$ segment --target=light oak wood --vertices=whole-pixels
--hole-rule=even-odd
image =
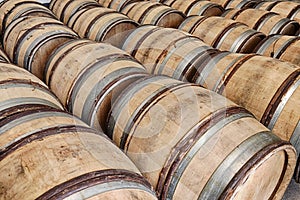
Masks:
[[[143,1],[145,2],[137,2],[129,4],[122,9],[121,12],[125,14],[130,18],[141,24],[150,24],[164,27],[169,28],[177,28],[181,22],[185,19],[185,15],[180,11],[174,9],[170,7],[157,2]]]
[[[24,69],[21,68],[12,64],[4,63],[0,63],[0,109],[0,113],[1,119],[9,115],[9,113],[18,112],[22,110],[21,106],[30,105],[44,105],[60,109],[63,109],[63,107],[57,98],[54,94],[50,92],[47,86],[39,79]],[[10,110],[14,107],[19,107],[19,110]]]
[[[196,85],[180,82],[164,76],[152,76],[142,79],[125,89],[114,105],[110,117],[108,133],[120,148],[124,150],[154,187],[155,187],[160,199],[244,199],[245,197],[270,199],[281,199],[287,185],[292,176],[295,163],[295,152],[291,145],[282,141],[276,136],[272,134],[250,114],[245,110],[223,97]]]
[[[162,3],[169,6],[182,12],[188,16],[194,15],[207,16],[219,16],[224,12],[224,8],[220,5],[212,2],[210,1],[196,0],[166,0],[160,2]]]
[[[7,55],[2,48],[2,45],[0,48],[0,62],[10,63],[10,60]]]
[[[31,72],[39,78],[43,79],[45,65],[46,65],[49,56],[55,48],[64,42],[78,37],[74,31],[67,27],[57,20],[46,17],[21,17],[14,21],[8,26],[6,30],[3,38],[4,48],[11,60],[15,63]]]
[[[45,79],[52,91],[56,94],[63,104],[71,112],[82,119],[92,127],[101,130],[105,130],[106,126],[107,116],[115,99],[123,89],[127,87],[129,84],[146,75],[145,68],[127,53],[108,44],[102,43],[98,43],[87,40],[74,40],[59,47],[52,55],[46,68],[47,71]]]
[[[69,114],[59,111],[42,109],[33,111],[21,113],[10,117],[10,120],[0,121],[1,139],[1,145],[0,168],[2,172],[0,176],[1,184],[1,199],[66,199],[70,198],[81,199],[103,199],[110,195],[109,199],[113,199],[122,197],[122,199],[145,199],[153,200],[157,199],[151,189],[150,185],[141,175],[136,167],[123,152],[116,147],[104,134],[87,127],[83,122]]]
[[[291,35],[295,35],[298,33],[300,26],[298,22],[289,19],[279,15],[278,13],[263,10],[255,9],[241,9],[243,10],[236,9],[232,9],[222,15],[223,17],[236,20],[237,21],[247,24],[249,27],[259,31],[262,32],[267,35],[276,34]]]
[[[120,47],[130,32],[135,29],[139,25],[133,20],[128,18],[127,16],[112,9],[101,7],[96,7],[94,8],[90,8],[82,9],[76,13],[69,19],[68,26],[74,30],[83,38],[88,38],[92,40],[106,42],[118,47]]]
[[[271,35],[263,40],[257,47],[254,51],[258,54],[275,58],[285,61],[290,62],[299,66],[300,66],[300,56],[299,58],[300,52],[300,37],[298,36],[275,35]]]
[[[49,7],[52,11],[57,17],[59,19],[66,24],[68,24],[69,19],[76,13],[82,9],[87,8],[99,7],[102,6],[98,4],[97,1],[93,0],[51,0]]]
[[[267,2],[262,2],[259,6],[255,7],[257,8],[274,12],[279,14],[283,16],[288,18],[293,19],[294,14],[300,11],[300,4],[299,2],[287,1],[279,1],[269,2],[265,1]]]
[[[198,37],[211,46],[224,51],[239,52],[248,53],[253,52],[254,49],[261,40],[266,37],[263,33],[254,30],[250,28],[245,24],[237,22],[233,20],[215,16],[210,17],[194,16],[190,16],[180,25],[179,29],[186,31]]]
[[[26,16],[40,16],[52,18],[55,18],[55,15],[47,8],[37,1],[26,1],[14,0],[4,1],[3,5],[0,5],[0,12],[4,12],[1,14],[4,14],[3,19],[1,16],[0,23],[0,30],[1,30],[3,34],[5,30],[10,23],[14,20],[21,17]]]
[[[259,2],[260,1],[252,0],[229,0],[226,4],[225,6],[224,4],[224,8],[228,9],[231,8],[243,9],[248,8],[252,8],[256,6]]]
[[[180,30],[168,28],[163,28],[155,26],[141,26],[131,33],[126,40],[122,48],[133,56],[144,65],[149,73],[166,75],[181,80],[188,81],[194,74],[202,57],[208,54],[219,51],[210,47],[198,38]]]
[[[103,6],[106,7],[111,8],[115,10],[120,12],[126,5],[136,2],[143,1],[141,0],[98,0],[98,3]]]

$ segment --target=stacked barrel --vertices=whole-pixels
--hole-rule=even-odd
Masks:
[[[299,100],[300,96],[300,69],[297,65],[254,54],[240,54],[260,51],[256,45],[268,36],[245,23],[219,17],[226,10],[216,3],[201,1],[162,1],[114,0],[97,2],[92,0],[52,0],[48,8],[32,0],[10,0],[0,3],[0,24],[4,52],[0,51],[0,95],[0,129],[1,145],[0,164],[1,198],[10,199],[199,199],[281,199],[293,175],[299,180],[300,165],[296,160],[300,150]],[[255,2],[227,1],[224,7],[238,5],[243,8],[254,6]],[[296,33],[299,26],[298,22],[291,21]],[[196,14],[206,16],[188,16]]]

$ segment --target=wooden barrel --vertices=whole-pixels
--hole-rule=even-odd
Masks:
[[[149,184],[140,174],[137,168],[121,150],[120,150],[103,134],[92,129],[78,119],[65,112],[47,108],[40,108],[40,109],[27,112],[22,112],[0,121],[0,144],[1,148],[0,161],[0,168],[2,172],[0,176],[1,186],[1,199],[86,199],[140,199],[153,200],[157,199]]]
[[[38,2],[36,1],[28,1],[12,0],[8,0],[10,1],[5,1],[1,7],[0,6],[0,11],[5,10],[3,18],[0,19],[0,28],[2,32],[2,36],[3,35],[6,28],[12,21],[19,18],[23,16],[42,16],[46,17],[55,18],[55,15],[47,8]]]
[[[51,89],[68,109],[72,113],[80,118],[94,128],[106,131],[106,126],[107,116],[110,110],[111,106],[118,94],[132,82],[146,75],[146,71],[144,67],[128,54],[125,52],[108,44],[93,42],[89,40],[74,40],[60,46],[52,55],[46,67],[46,75],[45,80]]]
[[[1,119],[9,115],[9,113],[12,113],[12,109],[16,112],[22,111],[24,105],[43,105],[60,109],[63,109],[63,107],[57,98],[53,93],[49,91],[48,87],[39,79],[24,69],[9,63],[0,63],[0,111],[0,119]]]
[[[223,13],[223,17],[228,18],[247,24],[249,27],[261,32],[262,32],[267,35],[276,34],[292,35],[296,35],[298,33],[300,26],[298,22],[283,17],[276,13],[263,10],[253,9],[244,9],[240,10],[236,9],[233,9],[228,12]]]
[[[260,1],[252,0],[229,0],[224,6],[224,8],[228,9],[229,8],[235,8],[239,9],[252,8],[256,6],[259,2]]]
[[[155,188],[160,199],[192,199],[280,199],[292,176],[295,163],[295,152],[290,144],[281,140],[262,125],[247,111],[221,96],[197,85],[182,82],[163,76],[151,76],[140,80],[126,88],[118,98],[110,114],[109,129],[109,135],[115,142],[132,160]]]
[[[129,4],[136,2],[143,1],[141,0],[97,0],[99,4],[105,7],[111,8],[115,10],[120,12],[123,8]]]
[[[224,8],[220,5],[212,2],[210,1],[196,0],[166,0],[160,2],[162,3],[173,8],[182,12],[188,16],[194,15],[207,16],[219,16],[224,12]]]
[[[275,58],[285,61],[287,61],[297,65],[300,66],[300,37],[298,36],[275,35],[274,35],[270,35],[261,42],[254,51],[254,52],[258,54]]]
[[[130,32],[135,29],[139,25],[133,20],[128,18],[127,16],[112,9],[101,7],[97,7],[91,8],[82,9],[76,13],[69,19],[68,26],[77,32],[81,37],[86,38],[97,41],[103,41],[111,44],[115,46],[120,47]]]
[[[224,95],[233,101],[244,107],[254,114],[259,120],[281,138],[285,140],[298,141],[300,136],[300,132],[297,127],[299,127],[300,113],[299,105],[300,93],[300,68],[287,62],[283,62],[272,58],[250,54],[249,55],[228,53],[224,52],[211,58],[211,62],[202,67],[198,67],[203,71],[198,71],[193,80],[193,81],[209,89]],[[300,144],[293,142],[293,143],[300,153]]]
[[[300,8],[300,3],[289,1],[277,1],[273,2],[263,2],[255,7],[255,8],[262,9],[274,12],[279,14],[283,16],[288,18],[293,19],[292,16],[297,12],[299,12]]]
[[[210,0],[211,2],[221,5],[224,9],[226,5],[226,4],[231,0]]]
[[[4,48],[11,60],[18,65],[28,70],[41,79],[43,78],[44,68],[49,56],[54,49],[63,42],[78,37],[76,33],[69,28],[63,25],[63,23],[57,20],[45,17],[21,17],[12,22],[7,28],[4,35],[3,40]]]
[[[49,7],[52,11],[60,20],[66,24],[68,24],[69,19],[77,12],[82,9],[87,8],[99,7],[102,5],[100,5],[94,0],[52,0],[50,3]]]
[[[137,2],[129,4],[122,9],[121,12],[125,14],[130,18],[136,21],[141,24],[149,24],[170,28],[177,28],[181,22],[185,19],[185,15],[181,12],[170,7],[157,2],[143,1],[145,2]]]
[[[0,49],[0,62],[3,62],[10,63],[10,60],[2,48],[1,46]]]
[[[269,11],[271,10],[273,6],[274,6],[281,1],[278,0],[274,1],[270,1],[264,0],[262,1],[261,1],[253,8],[257,9]]]
[[[251,29],[246,25],[242,23],[233,20],[215,16],[210,17],[194,16],[190,16],[180,25],[179,29],[186,31],[198,37],[211,46],[220,50],[224,50],[234,52],[242,52],[247,53],[252,52],[259,42],[266,37],[263,33]]]
[[[198,64],[201,63],[204,56],[216,53],[219,51],[210,47],[199,39],[188,34],[182,31],[170,28],[163,28],[155,26],[151,26],[141,26],[131,33],[126,40],[122,48],[133,56],[144,65],[149,73],[156,74],[162,74],[181,80],[188,81],[194,74],[197,69]]]

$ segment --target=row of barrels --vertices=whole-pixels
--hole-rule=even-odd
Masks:
[[[94,42],[78,38],[75,33],[58,22],[54,22],[52,17],[38,16],[32,17],[27,16],[16,19],[5,28],[3,44],[11,60],[15,63],[29,70],[36,66],[36,70],[30,70],[36,75],[44,79],[51,89],[68,109],[96,128],[101,129],[127,154],[154,188],[160,199],[226,199],[269,198],[280,199],[291,179],[296,162],[295,150],[289,143],[281,140],[260,123],[247,110],[227,99],[196,84],[183,82],[164,76],[150,76],[143,66],[126,52],[107,44]],[[95,170],[88,167],[92,161],[83,161],[85,157],[125,164],[123,160],[115,155],[111,155],[112,150],[94,138],[86,139],[78,136],[81,142],[93,142],[92,146],[87,147],[89,155],[83,155],[84,150],[75,151],[78,144],[66,144],[55,147],[62,156],[71,155],[75,161],[77,154],[86,165],[76,162],[76,167],[69,167],[72,172],[88,170]],[[115,179],[115,184],[106,183],[129,195],[121,199],[154,199],[153,194],[143,179],[135,180],[138,184],[131,183],[129,177],[135,177],[133,173],[121,171],[118,177],[126,180]],[[81,198],[92,198],[96,191],[103,191],[102,186],[96,187],[94,182],[66,176],[68,180],[61,191],[58,185],[41,197],[46,198],[73,195],[79,190],[75,183],[80,183],[87,193],[81,194]],[[180,35],[187,40],[194,40],[191,44],[204,51],[218,52],[207,46],[199,39],[180,31],[150,26],[143,26],[130,33],[123,46],[134,40],[137,31],[144,29],[152,29],[146,36],[159,30]],[[88,178],[103,183],[103,177],[116,177],[106,171],[99,175],[97,171],[89,174]],[[29,164],[22,168],[21,172],[31,170],[31,166],[43,168],[31,158]],[[110,195],[116,190],[111,189],[103,199],[118,198],[119,196]],[[53,142],[49,140],[39,140],[50,148]],[[21,58],[27,55],[35,58],[24,62]],[[148,38],[144,35],[138,42],[142,45]],[[72,161],[62,158],[57,161],[73,164]],[[60,176],[64,176],[65,171],[60,171],[61,167],[56,167]],[[141,53],[142,48],[136,48],[135,57]],[[187,68],[188,62],[182,61],[182,67]],[[40,187],[32,185],[32,190],[40,190]],[[106,157],[99,158],[94,155],[106,154]],[[61,164],[53,162],[52,169]],[[131,184],[124,186],[123,182],[128,180]],[[18,195],[23,195],[23,190],[19,188]],[[12,165],[17,161],[12,159],[8,162]],[[155,52],[148,48],[150,56]],[[62,135],[63,129],[55,130]],[[10,190],[12,199],[16,194]],[[165,52],[164,46],[160,46],[161,51]],[[32,191],[31,198],[37,198]],[[143,191],[139,186],[144,183]],[[161,58],[166,58],[158,51]],[[129,171],[137,172],[132,167]],[[34,34],[40,30],[45,31]],[[37,150],[37,145],[32,150]],[[33,65],[35,62],[41,65]],[[84,184],[88,182],[90,187]],[[9,184],[5,191],[9,190]]]
[[[61,199],[65,198],[82,199],[94,198],[101,199],[113,199],[118,198],[129,199],[133,198],[155,200],[156,197],[151,185],[141,175],[139,171],[129,158],[108,139],[102,132],[89,128],[87,124],[67,112],[63,111],[63,107],[57,98],[41,80],[24,69],[9,63],[0,62],[0,165],[1,199]]]
[[[270,0],[272,1],[266,0],[261,1],[249,0],[211,0],[211,1],[220,5],[226,9],[245,9],[250,8],[262,10],[269,11],[280,14],[281,15],[287,18],[300,22],[300,11],[299,2],[292,1],[278,0]]]
[[[209,45],[220,50],[243,53],[249,53],[253,52],[281,59],[299,65],[299,59],[289,52],[299,52],[299,43],[298,36],[291,36],[290,38],[293,42],[284,43],[282,46],[278,46],[278,49],[274,48],[272,52],[263,52],[263,48],[270,42],[267,39],[275,34],[294,34],[299,31],[299,24],[286,18],[283,18],[276,14],[272,14],[273,18],[266,18],[267,20],[260,20],[260,17],[254,18],[254,22],[249,22],[249,16],[255,16],[255,10],[251,9],[244,10],[244,12],[239,13],[240,21],[229,19],[229,12],[227,18],[214,16],[210,17],[192,16],[187,18],[183,21],[178,19],[181,15],[174,14],[170,15],[164,15],[161,11],[144,14],[145,17],[141,17],[142,13],[143,9],[150,12],[147,6],[152,9],[159,7],[158,3],[148,2],[140,2],[130,3],[124,6],[125,12],[131,19],[122,14],[107,8],[100,7],[96,2],[87,0],[88,1],[72,1],[70,4],[69,1],[52,1],[50,6],[55,14],[65,23],[83,37],[98,41],[103,41],[108,42],[120,48],[127,35],[138,26],[138,22],[143,23],[141,19],[146,20],[150,24],[152,19],[157,19],[163,16],[161,23],[153,23],[155,24],[170,27],[169,25],[177,21],[175,24],[179,24],[179,29],[186,31],[200,38]],[[260,31],[266,32],[265,34],[256,30],[259,26]],[[266,38],[266,33],[272,34]],[[262,11],[264,16],[267,11]],[[134,16],[130,15],[129,12],[136,15]],[[126,9],[129,5],[130,9]],[[278,39],[278,36],[273,37]],[[273,47],[273,45],[268,46]]]

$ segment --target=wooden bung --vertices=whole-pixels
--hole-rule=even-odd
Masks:
[[[255,9],[241,9],[243,10],[236,9],[232,9],[227,12],[223,13],[223,17],[231,19],[247,24],[249,27],[261,32],[262,32],[267,35],[276,34],[291,35],[295,35],[298,33],[300,26],[298,22],[283,17],[276,13],[268,11]]]
[[[185,19],[185,15],[180,11],[174,9],[170,7],[157,2],[143,1],[145,2],[137,2],[129,4],[120,11],[125,14],[130,18],[141,24],[150,24],[164,27],[169,28],[177,28],[181,22]]]
[[[210,17],[194,16],[189,16],[179,27],[180,30],[186,31],[198,37],[211,46],[220,50],[224,50],[234,52],[239,52],[248,53],[252,52],[259,42],[266,37],[263,33],[255,31],[244,24],[233,20],[215,16]]]
[[[145,68],[127,53],[108,44],[93,42],[89,40],[74,40],[60,46],[57,50],[53,52],[46,67],[45,78],[46,82],[54,93],[56,94],[63,104],[71,112],[80,118],[94,128],[105,131],[106,127],[107,116],[115,99],[121,91],[131,83],[146,75]]]
[[[90,128],[84,123],[77,118],[65,112],[49,108],[39,108],[41,109],[27,111],[10,116],[10,117],[0,121],[0,153],[0,168],[2,172],[0,176],[1,186],[0,199],[49,199],[53,200],[58,199],[106,199],[110,200],[117,199],[140,199],[153,200],[157,199],[149,183],[142,177],[134,164],[103,134]]]
[[[101,7],[96,7],[94,8],[90,8],[82,9],[74,14],[68,21],[68,26],[74,30],[83,38],[88,38],[92,40],[106,42],[118,47],[120,47],[130,32],[135,29],[139,25],[133,20],[128,18],[127,16],[112,9]]]
[[[0,110],[0,119],[1,119],[11,113],[10,108],[19,106],[19,110],[24,105],[44,105],[60,109],[63,109],[63,107],[57,98],[53,93],[49,91],[48,87],[39,79],[24,69],[9,63],[0,63]]]
[[[57,17],[59,19],[66,24],[68,24],[69,19],[76,13],[80,10],[86,8],[100,7],[102,5],[100,5],[94,0],[52,0],[50,3],[49,7],[52,11]]]
[[[212,2],[210,1],[196,0],[166,0],[160,2],[162,3],[173,8],[182,12],[188,16],[194,15],[207,16],[219,16],[224,12],[224,8],[220,5]]]
[[[271,35],[266,38],[259,44],[257,46],[254,52],[258,54],[275,58],[295,64],[299,66],[300,66],[300,37],[298,36],[275,35],[274,35]]]
[[[295,152],[292,146],[271,133],[246,110],[223,97],[215,93],[193,84],[185,83],[163,76],[149,76],[136,82],[125,89],[116,101],[110,114],[108,134],[115,142],[131,159],[155,188],[160,199],[172,199],[176,200],[187,199],[280,199],[284,192],[293,174],[295,163]]]
[[[11,23],[7,28],[4,35],[3,40],[4,48],[11,60],[15,63],[31,72],[39,78],[43,79],[44,68],[49,56],[54,49],[59,45],[64,42],[78,37],[76,33],[69,28],[63,25],[63,23],[57,20],[45,17],[21,17]]]
[[[197,69],[197,66],[201,63],[204,56],[216,53],[218,50],[214,49],[206,44],[198,38],[190,35],[185,32],[175,29],[146,25],[148,26],[141,26],[131,33],[126,40],[122,48],[133,56],[144,65],[149,73],[156,74],[163,74],[180,80],[189,81]]]

